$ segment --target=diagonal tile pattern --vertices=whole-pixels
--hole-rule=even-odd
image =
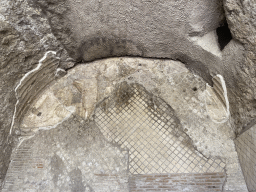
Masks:
[[[240,162],[241,167],[247,184],[248,190],[251,192],[256,191],[256,143],[255,139],[256,135],[256,130],[255,126],[245,132],[237,138],[235,142],[238,155]]]
[[[132,84],[128,85],[125,81],[119,85],[119,86],[114,94],[101,102],[96,108],[95,117],[96,124],[101,130],[103,134],[108,141],[121,145],[122,148],[127,148],[129,151],[129,169],[132,174],[167,173],[195,173],[218,172],[224,172],[225,163],[218,159],[206,159],[194,149],[189,138],[182,129],[179,119],[175,115],[175,111],[161,99],[155,97],[149,93],[141,86],[137,84]]]

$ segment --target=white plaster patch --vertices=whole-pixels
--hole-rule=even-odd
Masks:
[[[222,75],[218,74],[219,75],[215,75],[220,79],[222,87],[224,91],[223,94],[225,99],[227,110],[228,116],[230,114],[229,107],[229,102],[227,94],[227,90],[226,86],[225,81]]]
[[[208,33],[202,37],[194,36],[196,37],[191,37],[192,42],[193,41],[200,46],[205,50],[219,57],[223,56],[222,55],[221,51],[218,45],[218,41],[216,32],[215,30]]]
[[[54,125],[50,126],[42,127],[37,128],[40,130],[49,130],[55,128],[59,125],[63,123],[64,121],[68,120],[75,111],[75,108],[72,108],[71,113],[70,113],[64,118],[60,121]]]

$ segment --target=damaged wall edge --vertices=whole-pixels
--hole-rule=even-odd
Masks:
[[[10,136],[12,133],[13,127],[15,126],[15,122],[17,117],[17,110],[19,112],[23,110],[19,108],[25,108],[34,100],[25,100],[25,103],[21,103],[21,107],[20,105],[18,110],[18,106],[24,97],[22,97],[24,93],[24,92],[31,91],[36,88],[35,95],[32,95],[32,98],[38,94],[40,94],[38,93],[44,89],[42,89],[38,88],[38,84],[40,85],[42,83],[41,87],[45,88],[44,87],[53,80],[53,78],[49,78],[49,81],[45,82],[40,82],[42,79],[37,80],[39,74],[37,74],[37,71],[46,75],[43,76],[49,77],[49,73],[47,74],[46,74],[42,71],[40,71],[41,68],[45,68],[44,63],[48,56],[48,54],[52,54],[54,55],[57,53],[53,51],[47,51],[41,59],[40,59],[38,64],[37,67],[25,74],[19,82],[14,91],[15,91],[15,94],[17,101],[15,105],[15,108],[12,120],[12,122],[9,134]],[[58,63],[54,63],[55,67],[54,66],[53,71],[55,71],[57,67]],[[36,75],[36,79],[32,81],[32,84],[28,83],[33,77],[34,79]],[[21,93],[19,93],[19,89],[23,89],[24,91]],[[48,67],[49,62],[45,64]],[[23,81],[26,81],[24,85]],[[37,87],[33,88],[33,85]],[[19,123],[20,120],[19,119],[17,123]],[[26,110],[23,112],[26,113]],[[18,115],[19,117],[21,114]],[[58,59],[60,58],[55,58]]]

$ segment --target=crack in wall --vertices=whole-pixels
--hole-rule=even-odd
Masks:
[[[225,175],[225,179],[222,186],[222,191],[224,191],[225,186],[227,182],[227,178],[228,178],[227,174],[226,165],[223,170],[224,170]]]

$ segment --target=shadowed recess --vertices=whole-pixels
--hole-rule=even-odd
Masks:
[[[226,21],[223,26],[218,27],[216,30],[218,38],[218,42],[221,50],[223,50],[228,43],[232,40],[232,36],[227,23]]]

